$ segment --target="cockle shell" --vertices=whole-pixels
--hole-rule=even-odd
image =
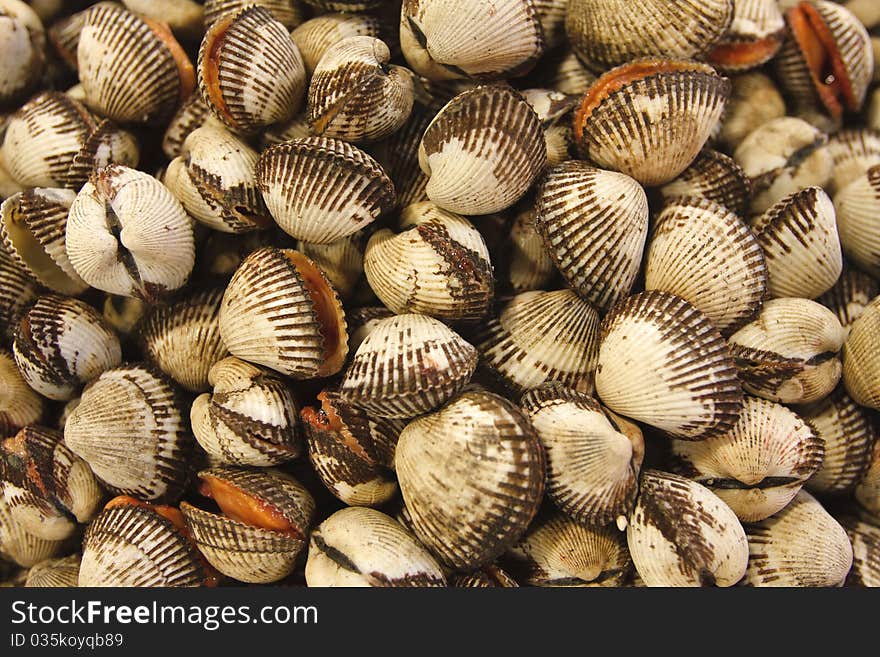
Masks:
[[[12,561],[24,568],[28,568],[56,556],[63,550],[65,545],[64,541],[42,539],[28,532],[16,521],[12,517],[4,496],[0,495],[0,558]]]
[[[332,13],[317,16],[300,24],[291,33],[291,37],[295,42],[302,57],[307,74],[311,76],[322,57],[329,47],[347,38],[357,36],[368,36],[376,38],[381,37],[379,20],[374,16],[358,14]]]
[[[78,579],[81,555],[74,554],[66,557],[55,559],[48,559],[30,568],[24,586],[41,588],[56,587],[74,587],[78,585]]]
[[[852,567],[846,580],[846,586],[880,587],[880,526],[861,521],[851,517],[847,517],[840,520],[848,535],[852,544],[853,552],[853,560]]]
[[[660,188],[659,192],[666,203],[670,202],[677,197],[697,197],[713,201],[724,206],[741,217],[746,216],[751,199],[751,182],[740,166],[730,157],[715,150],[705,149],[679,177]]]
[[[552,49],[564,44],[566,40],[565,21],[567,10],[568,0],[531,0],[541,24],[547,49]]]
[[[183,101],[175,114],[171,119],[164,133],[162,144],[162,152],[171,160],[181,155],[184,142],[190,133],[208,122],[212,117],[210,110],[199,92],[194,92],[187,99]]]
[[[0,43],[2,43],[2,76],[0,76],[0,106],[14,105],[28,95],[39,83],[44,70],[46,55],[46,37],[40,17],[26,4],[17,0],[5,0],[0,7]]]
[[[546,54],[527,78],[527,85],[532,86],[546,87],[571,96],[581,96],[596,81],[597,77],[594,73],[584,67],[570,48],[559,48]]]
[[[842,130],[830,136],[827,147],[828,151],[831,155],[834,169],[832,179],[826,187],[829,194],[834,197],[840,192],[874,166],[880,165],[880,131],[863,128],[851,128]]]
[[[876,440],[870,462],[862,477],[857,484],[855,491],[855,498],[858,502],[867,512],[875,514],[880,519],[880,440]]]
[[[129,10],[156,21],[166,22],[173,32],[182,39],[197,40],[201,38],[203,32],[204,14],[204,6],[195,0],[122,0],[123,4]]]
[[[303,11],[298,0],[204,0],[204,26],[209,29],[217,20],[227,16],[234,15],[242,8],[250,4],[258,5],[268,10],[276,20],[280,22],[288,29],[293,29],[303,21]]]
[[[297,248],[314,262],[325,274],[341,298],[348,300],[355,293],[363,278],[364,270],[364,262],[367,240],[367,231],[361,231],[327,244],[317,244],[298,241]]]
[[[543,239],[535,227],[536,213],[533,200],[527,196],[523,204],[517,207],[505,241],[506,248],[500,261],[496,261],[496,276],[500,282],[505,279],[503,270],[506,264],[506,280],[515,294],[530,291],[548,289],[557,271],[555,264],[545,247]],[[497,272],[498,268],[502,268],[502,272]]]
[[[852,324],[850,332],[843,349],[843,379],[848,393],[858,404],[880,410],[880,297],[875,297],[865,309],[862,315]]]
[[[731,149],[735,149],[745,137],[757,128],[765,123],[785,116],[786,112],[785,102],[772,79],[763,73],[753,71],[732,77],[732,92],[724,116],[718,129],[717,139]]]
[[[728,30],[707,57],[709,62],[725,71],[739,72],[760,66],[773,58],[782,46],[786,28],[785,22],[776,0],[734,0],[733,19]]]
[[[428,178],[419,165],[419,148],[422,136],[436,114],[436,108],[432,109],[417,100],[408,119],[400,129],[393,134],[371,146],[371,153],[380,163],[387,175],[393,182],[396,194],[396,207],[403,208],[412,204],[429,200],[426,191]]]
[[[815,300],[833,311],[847,332],[853,323],[859,318],[871,301],[880,294],[880,283],[869,275],[845,263],[840,277],[835,285],[827,292]]]
[[[452,576],[449,582],[450,586],[458,588],[515,588],[519,586],[517,582],[506,572],[497,566],[489,565],[466,574],[461,574]]]
[[[0,437],[8,437],[13,435],[20,429],[28,425],[39,423],[44,411],[44,400],[26,382],[16,364],[12,354],[4,350],[0,350]]]
[[[840,241],[843,249],[850,261],[875,277],[880,276],[880,230],[878,226],[877,218],[880,213],[880,156],[877,163],[862,173],[840,191],[834,198]]]
[[[36,298],[39,288],[39,284],[23,270],[17,261],[8,254],[4,246],[0,242],[0,342],[5,344],[13,338],[13,333],[18,324],[20,317],[30,303]]]

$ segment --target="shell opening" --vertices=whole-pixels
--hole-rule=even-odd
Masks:
[[[754,41],[720,44],[712,52],[708,59],[712,64],[732,69],[743,69],[757,66],[773,57],[781,45],[782,39],[780,35],[773,35]]]
[[[173,507],[165,505],[156,505],[141,501],[133,497],[124,495],[115,497],[105,505],[104,510],[130,505],[150,510],[170,521],[179,531],[189,538],[189,533],[182,515],[179,510]]]
[[[209,475],[204,475],[199,490],[201,494],[213,499],[227,517],[251,526],[271,531],[284,533],[297,538],[303,538],[302,532],[289,521],[276,509],[270,505],[252,496],[230,483]]]
[[[187,54],[177,41],[167,24],[142,16],[142,20],[148,25],[154,34],[170,52],[178,71],[179,89],[178,102],[183,102],[192,94],[195,88],[195,75],[194,68]]]
[[[2,220],[9,239],[19,255],[33,272],[38,279],[45,282],[54,288],[66,289],[70,286],[71,280],[63,270],[48,254],[32,232],[23,221],[20,204],[12,199],[2,215]]]
[[[301,420],[317,431],[325,434],[331,433],[348,448],[365,460],[371,460],[370,456],[345,427],[342,421],[337,414],[325,390],[316,397],[321,403],[321,408],[306,407],[301,412]]]
[[[229,111],[220,86],[219,75],[220,54],[226,33],[233,21],[234,16],[228,16],[216,23],[205,36],[205,45],[206,51],[201,67],[201,73],[209,100],[216,110],[221,113],[226,121],[234,126],[235,122]]]

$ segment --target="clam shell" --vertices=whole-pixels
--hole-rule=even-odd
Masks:
[[[675,471],[707,487],[729,506],[743,522],[752,522],[764,519],[780,511],[795,497],[806,481],[820,469],[825,451],[823,440],[805,420],[782,405],[746,395],[739,421],[728,433],[702,441],[673,441],[672,448]]]
[[[24,315],[16,331],[13,351],[16,363],[25,379],[32,388],[49,399],[64,401],[71,399],[83,385],[94,379],[103,372],[119,365],[122,359],[121,346],[117,336],[92,307],[79,300],[52,295],[38,298],[36,302]]]
[[[842,524],[846,530],[852,544],[853,552],[853,560],[852,567],[846,579],[846,586],[880,587],[880,527],[850,517],[842,519]]]
[[[81,557],[78,553],[66,557],[55,559],[48,559],[30,568],[24,586],[29,587],[47,588],[52,587],[76,587],[78,583],[79,570]]]
[[[331,13],[317,16],[300,24],[291,32],[291,36],[301,54],[307,74],[311,77],[320,60],[329,47],[349,37],[360,36],[380,37],[380,23],[378,19],[369,15],[337,13]]]
[[[799,297],[812,299],[828,291],[835,283],[841,274],[843,261],[834,205],[824,190],[818,187],[807,187],[779,201],[754,222],[752,229],[764,252],[769,276],[768,291],[771,297]]]
[[[676,475],[649,469],[642,474],[639,497],[626,531],[627,542],[634,565],[645,584],[650,587],[732,586],[738,582],[745,572],[749,558],[749,546],[742,525],[732,510],[706,487]]]
[[[207,29],[220,19],[235,14],[242,8],[248,5],[258,5],[268,10],[276,20],[280,22],[288,29],[293,29],[303,21],[303,11],[297,0],[205,0],[204,7],[204,24]]]
[[[474,391],[463,394],[439,411],[412,421],[400,434],[395,459],[400,488],[417,536],[445,565],[458,570],[469,570],[489,563],[519,539],[537,511],[543,493],[544,461],[541,446],[526,416],[510,402],[494,394]]]
[[[424,202],[405,208],[401,215],[402,232],[396,235],[389,230],[378,231],[369,239],[364,258],[364,271],[371,288],[384,305],[397,314],[412,313],[426,314],[444,320],[478,320],[487,313],[494,296],[494,278],[488,250],[482,236],[470,222],[429,202]]]
[[[535,228],[543,238],[549,254],[564,277],[580,295],[600,309],[606,309],[628,294],[638,274],[648,230],[649,213],[646,195],[640,184],[625,174],[596,169],[578,161],[568,161],[550,169],[543,179],[536,194],[535,213]]]
[[[380,320],[394,316],[393,312],[383,306],[370,306],[353,309],[349,314],[347,318],[349,323],[349,351],[352,353],[356,352],[360,345],[367,336],[378,324]]]
[[[746,216],[751,198],[751,181],[739,165],[730,157],[717,151],[707,149],[702,151],[692,163],[679,177],[663,186],[658,190],[665,203],[671,202],[677,197],[694,197],[707,199],[724,206],[739,216]]]
[[[784,403],[807,403],[820,400],[830,393],[839,382],[842,367],[837,355],[846,339],[846,332],[832,312],[815,302],[798,298],[785,298],[767,301],[754,321],[746,325],[730,337],[729,344],[745,390],[769,400]]]
[[[39,395],[26,383],[14,361],[12,354],[0,349],[0,437],[12,436],[20,429],[25,426],[39,423],[44,411],[44,405],[43,398]]]
[[[870,464],[857,484],[855,491],[855,497],[859,504],[869,512],[876,514],[880,517],[880,440],[876,440]]]
[[[167,23],[174,33],[183,39],[196,40],[200,39],[203,33],[204,9],[201,3],[194,0],[123,0],[123,4],[130,10],[150,19]]]
[[[536,14],[541,24],[547,49],[555,48],[562,45],[566,42],[565,22],[568,0],[532,0]]]
[[[325,274],[337,292],[343,299],[347,299],[353,295],[364,274],[364,260],[367,240],[365,230],[327,244],[314,244],[300,241],[296,247],[314,262]]]
[[[786,110],[785,101],[772,79],[763,73],[755,71],[735,76],[731,79],[732,87],[731,95],[722,121],[719,127],[717,140],[733,151],[747,135],[765,123],[785,116]]]
[[[220,306],[219,326],[222,339],[231,355],[296,378],[308,378],[333,375],[343,367],[347,353],[347,332],[343,308],[333,287],[318,267],[298,251],[266,247],[252,252],[240,265],[226,289]]]
[[[210,110],[199,92],[195,92],[183,101],[175,114],[171,119],[164,133],[162,144],[162,152],[171,160],[181,155],[185,139],[195,129],[205,124],[211,115]]]
[[[0,495],[0,557],[14,562],[23,568],[29,568],[50,558],[57,556],[64,546],[64,541],[47,540],[40,538],[28,532],[16,521],[12,517],[4,496]]]
[[[733,72],[743,71],[760,66],[773,58],[782,46],[786,28],[785,21],[776,0],[734,0],[733,4],[734,8],[733,19],[727,31],[708,56],[708,61],[722,70]]]
[[[748,321],[759,311],[766,295],[768,274],[763,252],[757,239],[744,222],[730,210],[710,200],[684,197],[670,201],[655,220],[648,246],[645,268],[645,289],[660,290],[680,296],[705,314],[723,335],[731,333]]]
[[[851,183],[862,176],[869,169],[880,164],[880,131],[863,128],[852,128],[842,130],[830,136],[827,148],[832,158],[834,170],[832,179],[825,188],[834,197]]]
[[[748,568],[742,581],[745,586],[806,587],[830,587],[842,585],[852,565],[853,553],[850,541],[845,531],[810,494],[802,490],[788,506],[776,515],[753,525],[746,525],[750,555]]]
[[[582,158],[591,160],[601,167],[622,172],[634,178],[644,185],[661,185],[678,177],[695,159],[723,114],[730,92],[730,82],[708,65],[681,60],[667,59],[643,59],[622,65],[602,75],[588,90],[579,103],[574,120],[574,137]]]
[[[306,111],[304,109],[292,119],[286,122],[277,124],[270,126],[263,131],[260,136],[260,143],[264,150],[269,147],[291,140],[309,137],[313,135]]]
[[[840,240],[843,249],[850,261],[857,265],[875,277],[880,276],[880,230],[877,225],[877,218],[880,213],[880,162],[863,173],[836,195],[834,199]]]
[[[290,141],[271,147],[262,153],[256,167],[257,182],[270,213],[285,232],[305,242],[327,244],[352,234],[365,227],[394,206],[395,196],[393,184],[376,161],[358,148],[340,140],[316,137]]]
[[[547,495],[567,516],[583,525],[601,527],[627,516],[632,509],[638,489],[638,474],[644,454],[644,444],[641,431],[636,425],[606,411],[591,396],[557,385],[549,385],[528,391],[519,402],[531,421],[545,451],[547,462]],[[581,579],[592,582],[599,574]]]
[[[308,558],[305,569],[306,582],[309,587],[404,587],[445,586],[446,580],[438,563],[411,533],[389,516],[373,509],[354,507],[337,511],[314,530],[311,534]]]
[[[419,163],[422,170],[429,178],[426,189],[428,198],[444,209],[466,215],[481,215],[500,211],[510,207],[524,195],[546,165],[546,143],[539,118],[524,98],[512,89],[500,86],[480,86],[457,95],[437,114],[424,133],[419,150]]]
[[[0,76],[0,106],[14,105],[28,95],[41,81],[46,59],[45,50],[46,41],[43,26],[39,16],[25,2],[4,2],[0,19],[0,40],[3,44],[2,78]]]
[[[515,580],[503,570],[496,566],[487,566],[467,574],[454,575],[450,580],[450,586],[458,588],[513,588],[519,586]]]
[[[215,288],[192,294],[173,304],[153,307],[145,318],[139,332],[143,351],[146,357],[177,383],[190,392],[203,392],[209,388],[209,372],[213,365],[228,355],[219,333],[219,310],[224,290]]]
[[[843,349],[843,378],[847,391],[857,403],[874,409],[880,409],[880,346],[880,297],[875,297],[865,309],[861,317],[854,322]]]
[[[74,158],[64,182],[65,187],[78,191],[95,170],[114,163],[136,168],[140,158],[140,148],[136,138],[132,133],[119,129],[110,119],[100,119],[86,139],[79,152]]]
[[[598,352],[598,330],[600,317],[593,307],[569,289],[550,292],[537,291],[523,293],[514,297],[503,307],[497,317],[491,319],[475,341],[485,366],[504,382],[505,386],[518,394],[549,381],[556,381],[582,392],[591,393]]]
[[[603,320],[600,330],[600,344],[595,381],[597,394],[603,404],[615,412],[661,429],[678,438],[700,440],[728,432],[738,420],[742,403],[742,392],[729,348],[720,334],[705,315],[680,297],[661,291],[648,291],[630,297],[613,308]]]
[[[128,365],[103,372],[83,393],[80,403],[69,416],[64,429],[64,443],[78,456],[87,462],[97,477],[114,492],[133,495],[145,500],[172,499],[180,495],[188,474],[187,459],[191,441],[175,391],[164,377],[141,365]]]
[[[129,297],[123,297],[106,294],[102,310],[102,315],[105,322],[122,337],[129,337],[135,329],[139,327],[140,322],[147,312],[148,306],[143,300]]]
[[[191,408],[191,426],[196,439],[205,451],[221,463],[267,467],[295,459],[301,453],[301,442],[296,422],[297,405],[291,389],[280,378],[235,358],[227,358],[218,362],[210,369],[209,380],[213,385],[213,392],[197,397]]]
[[[843,326],[848,331],[853,323],[859,318],[873,298],[880,295],[880,283],[870,276],[857,269],[844,264],[842,273],[836,284],[827,292],[816,299],[820,303],[834,312]]]
[[[342,399],[362,408],[372,415],[385,418],[410,418],[432,411],[456,395],[468,384],[477,364],[477,350],[456,333],[437,320],[423,315],[404,314],[377,321],[371,331],[359,346],[349,368],[344,374],[339,390]]]
[[[548,289],[557,271],[555,264],[545,247],[543,239],[535,228],[536,214],[533,200],[527,198],[526,203],[517,210],[507,236],[506,243],[507,251],[499,267],[507,266],[507,279],[514,294],[530,291]]]
[[[40,285],[24,271],[16,260],[6,252],[5,247],[0,243],[0,342],[6,343],[12,339],[14,330],[21,316],[29,304],[36,298]]]
[[[419,166],[419,148],[422,136],[435,115],[436,111],[416,102],[406,123],[395,133],[383,140],[371,146],[371,152],[393,182],[396,193],[396,207],[403,208],[412,204],[429,200],[426,191],[428,178]]]

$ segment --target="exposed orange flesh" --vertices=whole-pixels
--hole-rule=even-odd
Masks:
[[[199,492],[205,496],[213,498],[226,516],[251,526],[273,531],[282,532],[297,537],[301,537],[301,532],[273,507],[249,495],[232,484],[214,476],[203,476]]]
[[[29,457],[25,435],[25,431],[21,430],[14,436],[3,441],[2,445],[3,450],[19,458],[22,462],[26,464],[26,476],[29,482],[38,488],[42,494],[48,496],[49,491],[35,460]]]
[[[844,105],[851,111],[857,111],[859,107],[858,100],[855,96],[844,63],[833,34],[814,6],[807,2],[803,2],[790,9],[787,16],[792,33],[804,58],[815,88],[824,106],[833,117],[838,117],[843,113]]]
[[[175,38],[168,25],[142,16],[142,19],[169,50],[174,60],[178,70],[179,84],[179,101],[181,102],[190,96],[195,88],[195,73],[193,65],[186,53]]]
[[[201,73],[204,80],[204,85],[212,105],[222,114],[231,125],[235,125],[235,121],[229,112],[220,87],[219,74],[219,65],[220,51],[227,30],[234,20],[232,15],[224,19],[218,20],[205,36],[207,51],[202,63]]]
[[[370,458],[364,449],[354,438],[349,431],[345,431],[343,423],[336,413],[324,390],[316,396],[322,405],[320,409],[309,407],[303,408],[300,414],[302,421],[318,431],[335,433],[343,443],[362,458],[366,459]]]
[[[783,40],[781,35],[772,35],[761,40],[746,42],[735,42],[718,45],[707,58],[710,62],[719,66],[735,69],[757,66],[773,57],[780,47]]]
[[[27,460],[27,455],[26,444],[23,433],[20,431],[15,436],[5,439],[2,444],[3,450],[18,457],[23,460]]]

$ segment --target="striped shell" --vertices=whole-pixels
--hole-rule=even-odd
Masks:
[[[380,37],[380,24],[378,18],[368,15],[337,13],[331,13],[317,16],[299,25],[290,33],[300,52],[309,78],[328,48],[344,39],[356,36]]]
[[[175,114],[171,119],[165,131],[162,142],[162,150],[168,159],[172,160],[182,154],[184,141],[190,133],[206,123],[211,116],[210,110],[199,92],[195,92],[183,101]]]
[[[853,323],[850,332],[843,349],[843,379],[848,393],[858,404],[880,410],[880,297],[875,297],[865,309],[861,317]]]
[[[61,541],[42,539],[26,531],[10,514],[10,510],[3,496],[0,496],[0,558],[14,562],[21,567],[28,568],[54,557],[64,550],[65,542]]]
[[[868,512],[880,517],[880,440],[876,440],[869,465],[856,487],[855,492],[855,497],[859,504]]]
[[[880,527],[850,517],[840,520],[846,530],[853,547],[853,564],[846,581],[846,586],[862,586],[874,588],[880,587]]]
[[[39,284],[23,270],[17,261],[8,254],[4,246],[0,243],[0,343],[6,344],[11,341],[15,329],[21,316],[28,306],[37,296],[39,288]]]
[[[74,587],[78,585],[79,568],[81,556],[77,553],[63,558],[45,560],[30,568],[24,587],[31,587],[46,588],[53,587]]]
[[[436,111],[416,101],[407,121],[397,132],[371,146],[371,152],[393,182],[396,193],[396,208],[403,208],[412,204],[429,200],[426,191],[428,178],[419,165],[419,148],[422,136],[434,117]]]
[[[207,29],[221,18],[236,14],[240,9],[248,5],[258,5],[270,11],[273,17],[280,22],[288,29],[293,29],[303,21],[303,11],[299,4],[298,0],[204,0],[204,24]]]
[[[39,423],[44,413],[44,400],[25,381],[15,362],[12,354],[0,348],[0,438],[11,436],[25,426]]]
[[[859,318],[872,299],[880,295],[880,282],[857,269],[844,264],[842,273],[836,284],[827,292],[815,300],[833,311],[847,332],[853,323]]]
[[[496,271],[506,269],[506,280],[514,294],[530,291],[546,289],[550,287],[557,270],[554,262],[545,247],[543,239],[536,229],[536,212],[533,200],[527,197],[524,205],[518,206],[506,237],[506,251],[503,258],[495,265]],[[495,273],[499,281],[505,281],[504,273]]]
[[[758,67],[772,59],[782,46],[786,28],[784,19],[776,0],[734,0],[733,4],[734,8],[733,19],[727,31],[707,57],[708,61],[722,70],[730,72],[740,72]]]
[[[466,574],[461,574],[452,576],[448,585],[458,588],[515,588],[519,586],[517,582],[506,572],[497,566],[489,565]]]
[[[834,197],[834,202],[841,245],[849,260],[876,278],[880,275],[880,230],[877,219],[880,214],[880,161],[856,178]]]
[[[659,192],[665,203],[671,202],[677,197],[696,197],[713,201],[727,208],[732,212],[740,216],[746,216],[751,199],[751,182],[740,166],[729,156],[711,149],[704,149],[680,176],[660,188]]]
[[[851,183],[862,176],[868,169],[880,165],[880,131],[863,128],[851,128],[842,130],[830,136],[827,148],[832,158],[834,169],[832,179],[826,187],[829,194],[835,197]]]

